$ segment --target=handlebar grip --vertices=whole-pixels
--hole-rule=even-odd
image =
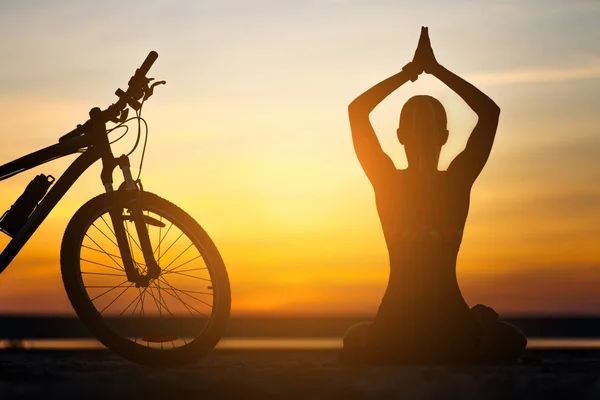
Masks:
[[[151,51],[141,66],[136,72],[136,75],[141,76],[145,76],[148,72],[151,67],[158,57],[158,53],[155,51]]]

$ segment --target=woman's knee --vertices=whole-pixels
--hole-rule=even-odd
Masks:
[[[371,321],[364,321],[353,325],[347,329],[343,337],[343,343],[344,347],[355,347],[359,346],[363,347],[366,346],[367,333],[372,323]]]
[[[503,321],[496,321],[487,331],[483,340],[482,347],[482,351],[486,358],[490,358],[494,361],[503,361],[507,362],[516,361],[522,356],[527,344],[527,338],[521,330],[514,326]]]
[[[526,347],[527,343],[527,338],[523,332],[518,328],[513,325],[507,323],[503,321],[498,322],[499,327],[497,328],[503,338],[506,347],[512,349],[519,354],[522,354]]]

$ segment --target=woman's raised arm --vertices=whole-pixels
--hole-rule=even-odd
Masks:
[[[432,51],[427,28],[423,29],[421,36],[420,45],[417,51],[419,55],[425,72],[433,75],[455,92],[466,102],[477,115],[479,119],[469,138],[465,149],[453,160],[447,171],[455,171],[471,183],[476,179],[486,163],[492,148],[499,119],[500,109],[494,101],[470,83],[450,71],[438,63]]]
[[[356,154],[363,169],[374,186],[395,171],[395,167],[391,159],[383,151],[368,117],[372,110],[384,99],[401,86],[410,80],[414,82],[423,70],[419,63],[409,62],[400,72],[379,83],[356,98],[348,107],[351,128],[354,147]]]

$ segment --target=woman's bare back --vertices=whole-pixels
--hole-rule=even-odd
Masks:
[[[354,148],[360,164],[374,188],[377,207],[390,258],[390,278],[375,320],[350,329],[345,338],[340,360],[351,362],[368,359],[377,362],[476,360],[514,361],[521,355],[527,340],[517,329],[497,320],[497,314],[488,307],[478,305],[471,310],[462,297],[456,277],[456,262],[469,207],[471,187],[486,163],[493,144],[501,109],[483,92],[437,63],[430,45],[428,30],[424,26],[413,60],[398,73],[382,81],[355,99],[348,108]],[[402,108],[397,138],[405,148],[409,166],[406,170],[397,170],[392,161],[383,151],[369,119],[370,112],[386,97],[408,81],[415,81],[422,72],[432,74],[460,96],[478,116],[478,121],[470,136],[465,148],[452,162],[446,171],[437,170],[441,148],[448,139],[447,121],[444,108],[438,100],[430,96],[413,96]],[[483,342],[488,343],[487,350],[480,350]]]

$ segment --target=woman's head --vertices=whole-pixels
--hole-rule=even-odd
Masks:
[[[446,142],[448,138],[447,121],[446,113],[444,107],[436,98],[426,95],[418,95],[410,98],[404,105],[401,111],[399,125],[397,132],[400,143],[404,145],[410,167],[413,166],[419,168],[437,168],[441,148]]]

